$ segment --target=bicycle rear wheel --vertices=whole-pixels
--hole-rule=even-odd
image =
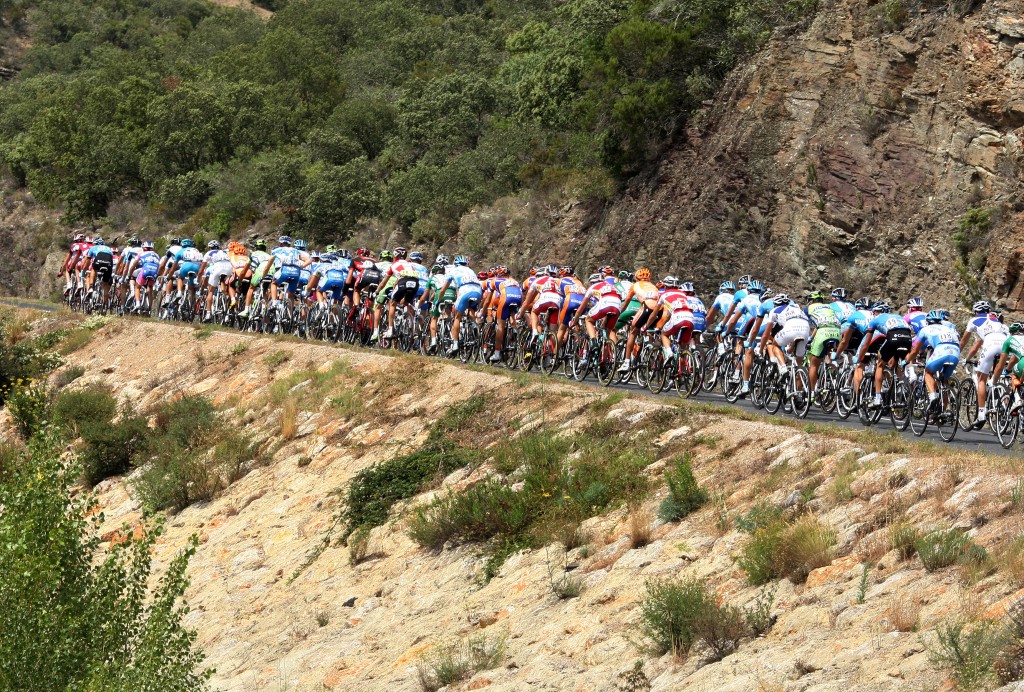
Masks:
[[[704,366],[704,371],[701,383],[701,388],[707,392],[713,391],[717,383],[719,372],[717,365],[717,349],[711,348],[703,353],[702,361]]]
[[[647,359],[645,370],[645,376],[647,387],[652,393],[657,394],[663,391],[667,379],[666,374],[667,366],[664,355],[660,348],[651,352]]]
[[[675,361],[672,374],[677,395],[683,398],[687,398],[695,393],[695,389],[699,389],[699,375],[696,371],[695,364],[700,362],[699,356],[694,358],[694,354],[687,350],[679,353]]]
[[[890,418],[894,429],[900,432],[905,431],[909,425],[912,405],[909,386],[905,379],[899,377],[894,385],[890,410]]]
[[[910,427],[914,435],[919,437],[923,435],[928,426],[929,406],[928,394],[924,386],[918,381],[912,388],[910,419]]]
[[[553,332],[548,331],[543,334],[542,338],[540,358],[542,371],[549,376],[555,371],[559,362],[557,338]]]
[[[959,395],[960,405],[960,412],[958,418],[958,422],[960,429],[966,432],[972,429],[974,424],[977,419],[978,410],[977,397],[977,388],[973,379],[969,378],[963,381],[960,385]]]
[[[794,374],[795,384],[795,390],[791,395],[792,414],[799,418],[805,418],[809,412],[810,406],[810,394],[809,377],[807,371],[802,367],[797,367]]]
[[[838,390],[838,369],[834,364],[826,363],[819,368],[816,396],[816,400],[819,406],[824,413],[830,413],[834,412],[837,406]]]
[[[936,416],[936,425],[941,439],[948,443],[954,439],[959,428],[960,398],[960,384],[952,381],[943,385],[941,390],[942,411]]]
[[[851,370],[845,370],[839,374],[836,384],[836,411],[841,419],[848,419],[852,412],[855,405],[856,399],[855,392],[853,386],[853,376]]]
[[[597,360],[594,366],[596,375],[599,382],[606,387],[610,386],[616,379],[616,372],[620,363],[618,359],[618,350],[615,343],[609,338],[605,338],[601,345],[597,356]]]

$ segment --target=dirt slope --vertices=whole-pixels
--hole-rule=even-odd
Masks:
[[[946,676],[929,662],[924,642],[936,625],[962,613],[996,617],[1024,591],[1023,575],[1002,570],[970,582],[956,566],[927,573],[918,559],[902,560],[889,541],[889,525],[904,520],[923,528],[959,525],[995,554],[1024,528],[1022,513],[1010,500],[1017,478],[1004,460],[942,455],[941,450],[915,450],[887,438],[833,438],[788,427],[732,418],[710,409],[681,409],[648,400],[604,400],[604,391],[576,389],[550,380],[506,376],[427,361],[218,332],[200,340],[192,329],[124,320],[106,327],[70,359],[88,370],[73,386],[103,381],[141,409],[185,391],[207,394],[223,407],[227,418],[276,450],[268,464],[255,468],[211,502],[195,505],[170,518],[156,557],[161,565],[195,532],[202,542],[190,568],[189,621],[216,670],[215,685],[225,690],[418,690],[417,661],[440,644],[471,633],[506,637],[506,652],[499,668],[479,673],[461,688],[613,690],[638,658],[654,690],[848,689],[907,690],[939,686]],[[585,522],[592,542],[565,555],[559,543],[513,555],[486,586],[479,583],[483,560],[479,547],[450,547],[435,554],[420,548],[407,536],[404,506],[370,535],[370,559],[352,568],[345,547],[330,547],[292,583],[289,578],[323,536],[339,503],[334,492],[359,470],[423,443],[429,423],[476,392],[492,396],[486,414],[474,422],[471,435],[488,442],[547,424],[566,434],[599,419],[628,446],[631,434],[646,426],[655,433],[655,462],[644,471],[660,489],[641,507],[653,529],[650,544],[632,550],[625,508]],[[764,637],[744,641],[737,652],[707,666],[700,650],[686,659],[647,656],[634,645],[645,579],[694,576],[712,585],[723,602],[746,606],[758,593],[737,567],[735,558],[750,539],[734,523],[758,500],[811,513],[836,531],[837,545],[832,563],[811,572],[805,583],[779,582],[773,612],[778,622]],[[667,458],[691,451],[698,481],[722,498],[675,525],[653,520],[665,488],[660,481]],[[294,438],[280,441],[282,410],[269,402],[267,386],[305,368],[327,369],[339,358],[346,363],[338,380],[297,415]],[[140,521],[140,510],[124,478],[98,485],[110,539],[122,525]],[[581,597],[561,601],[551,593],[548,568],[574,564],[585,585]],[[456,492],[493,471],[487,462],[479,469],[454,473],[443,484]],[[364,394],[341,412],[327,398],[344,396],[358,382]],[[293,393],[300,398],[311,380],[300,376]]]

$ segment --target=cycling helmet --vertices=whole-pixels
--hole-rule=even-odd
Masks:
[[[916,309],[923,309],[924,305],[923,299],[919,297],[911,297],[907,302],[906,307],[911,310]]]
[[[761,294],[765,289],[764,283],[759,280],[750,280],[747,286],[748,292]]]
[[[771,288],[766,286],[764,290],[760,295],[762,300],[766,300],[770,298],[774,295],[774,290]]]
[[[320,252],[314,249],[309,251],[310,257],[315,259],[319,259],[321,256]]]
[[[334,244],[330,244],[326,246],[325,251],[327,253],[334,253],[338,251],[338,249]]]
[[[535,277],[546,277],[550,276],[549,266],[538,266],[536,268]]]
[[[294,242],[294,247],[299,250],[305,250],[307,247],[307,242],[301,239],[296,239]]]
[[[349,260],[347,259],[351,259],[351,253],[346,249],[341,249],[335,253],[338,258]]]
[[[257,239],[254,244],[254,246],[257,250],[266,251],[267,248],[266,241],[262,239]]]
[[[370,251],[365,247],[361,247],[357,249],[356,254],[357,257],[361,258],[370,256]]]
[[[680,283],[679,287],[683,292],[693,294],[691,293],[695,293],[695,289],[693,283],[688,281]]]
[[[399,246],[394,249],[393,254],[396,259],[404,259],[408,256],[408,252],[407,248]]]
[[[457,255],[454,259],[454,265],[459,266],[468,266],[468,258],[463,255]]]
[[[809,293],[807,298],[808,302],[823,302],[828,300],[828,295],[824,291],[818,290],[814,290]]]
[[[93,243],[97,245],[101,245],[105,243],[104,239],[100,236],[96,236],[93,240]]]
[[[411,261],[419,263],[423,261],[424,257],[423,253],[419,251],[410,252],[408,256]]]
[[[1013,334],[1024,332],[1024,323],[1020,322],[1014,322],[1008,328],[1010,333]]]
[[[215,240],[210,240],[207,244],[208,250],[213,250],[220,249],[220,245],[219,241]]]
[[[857,300],[854,305],[855,309],[859,310],[863,310],[869,308],[873,301],[868,297],[862,297]]]
[[[486,271],[482,271],[477,273],[477,279],[482,282],[487,280],[489,277],[487,272]]]
[[[431,268],[431,274],[439,274],[444,272],[445,268],[444,266],[438,263],[439,264],[434,264]]]
[[[189,248],[194,247],[194,242],[189,238],[182,238],[180,241],[180,246],[183,248]]]
[[[533,277],[536,276],[539,268],[538,266],[534,266],[530,268],[529,272],[529,276]]]
[[[1004,316],[1002,312],[998,311],[995,311],[991,313],[1001,324],[1004,320]]]
[[[873,312],[884,313],[889,312],[890,307],[885,301],[879,300],[871,305],[871,309]]]
[[[680,282],[678,278],[674,276],[670,275],[665,277],[664,277],[661,283],[665,286],[669,288],[678,288]]]
[[[618,273],[617,278],[620,280],[628,280],[630,276],[630,272],[626,270],[623,270]]]
[[[666,285],[663,280],[658,280],[655,285],[659,292],[663,292],[667,286]]]
[[[778,305],[782,305],[789,304],[790,300],[789,296],[785,293],[780,293],[774,297],[774,302]]]
[[[506,277],[509,275],[510,271],[508,267],[504,265],[498,265],[495,269],[496,275],[499,277]]]
[[[571,265],[563,265],[559,270],[559,276],[564,277],[572,276],[574,273],[574,267]]]
[[[180,246],[181,242],[180,238],[175,237],[170,239],[170,245],[176,245]]]
[[[73,240],[74,243],[83,242],[85,239],[85,234],[81,233],[78,233],[74,235]]]
[[[292,245],[292,237],[284,235],[279,237],[277,241],[279,245]]]
[[[393,261],[393,256],[390,250],[385,249],[379,252],[379,261]]]
[[[600,283],[604,281],[604,277],[602,273],[592,273],[588,278],[588,284],[592,285]]]
[[[155,247],[154,246],[153,242],[148,240],[141,243],[141,247],[145,250],[151,250]]]
[[[742,276],[736,281],[737,285],[742,287],[747,286],[753,281],[751,275],[747,274]]]
[[[560,269],[556,264],[552,263],[547,266],[549,276],[558,276]]]
[[[137,237],[133,236],[128,242],[129,247],[139,247],[141,244],[141,240]]]
[[[950,317],[950,313],[948,310],[944,309],[940,309],[939,312],[943,315],[943,319],[948,320]]]
[[[991,304],[987,301],[982,300],[974,303],[973,308],[973,312],[977,314],[989,312],[991,309]]]
[[[598,273],[604,276],[610,276],[614,274],[614,269],[609,265],[602,265],[597,269],[597,273]]]
[[[926,321],[931,324],[935,324],[943,322],[942,310],[933,310],[928,312],[926,316]]]
[[[846,301],[848,296],[847,289],[840,287],[836,287],[831,291],[831,296],[834,300],[841,301]]]
[[[731,281],[728,280],[721,283],[719,288],[720,292],[730,292],[736,290],[736,285]]]
[[[636,271],[636,279],[639,281],[649,281],[651,277],[651,271],[647,268],[641,268]]]

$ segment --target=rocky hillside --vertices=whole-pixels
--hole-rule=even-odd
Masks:
[[[196,533],[200,546],[190,566],[189,621],[216,672],[214,685],[224,690],[403,690],[434,689],[443,663],[453,661],[452,643],[467,642],[481,668],[449,689],[688,690],[920,689],[940,687],[958,671],[933,660],[938,638],[959,622],[1006,623],[1005,612],[1024,595],[1023,507],[1015,462],[906,443],[888,436],[776,425],[720,409],[635,398],[528,377],[512,377],[409,357],[392,357],[296,342],[123,320],[100,329],[68,359],[86,370],[70,387],[104,384],[141,412],[188,392],[212,397],[226,423],[259,444],[264,453],[218,496],[173,514],[156,550],[162,566]],[[551,448],[575,475],[602,473],[604,489],[587,487],[588,504],[576,529],[501,550],[502,533],[490,540],[437,539],[439,506],[500,480],[514,498]],[[325,536],[340,536],[341,499],[359,472],[438,443],[440,434],[475,461],[445,477],[438,487],[395,504],[368,534],[350,536],[348,547]],[[689,578],[706,585],[718,604],[762,613],[759,637],[742,627],[737,650],[726,644],[718,655],[702,639],[685,654],[664,653],[642,631],[652,586]],[[105,480],[96,487],[105,516],[105,540],[115,540],[143,518],[131,477]],[[669,492],[664,478],[683,459],[690,459],[698,484],[710,494],[694,513],[672,522],[657,516]],[[624,482],[634,490],[629,501],[607,501]],[[543,498],[555,518],[571,498]],[[495,515],[487,511],[476,520],[482,532]],[[943,536],[960,543],[934,550]]]
[[[555,224],[554,243],[529,220],[531,205],[483,210],[463,219],[464,234],[489,229],[496,256],[522,249],[532,257],[546,257],[553,243],[556,256],[589,265],[609,259],[707,278],[706,285],[746,270],[796,289],[832,283],[903,299],[905,294],[924,293],[949,302],[982,294],[1001,299],[1011,311],[1024,309],[1020,250],[1024,236],[1024,28],[1019,1],[1005,0],[971,3],[969,13],[922,3],[828,0],[806,32],[780,31],[753,60],[737,69],[678,144],[634,180],[612,205],[568,205],[545,219]],[[972,223],[971,208],[981,209],[984,223]]]

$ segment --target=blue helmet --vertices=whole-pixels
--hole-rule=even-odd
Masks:
[[[941,323],[944,319],[943,315],[941,310],[933,310],[928,312],[926,316],[926,321],[933,324],[936,323]]]
[[[871,305],[871,310],[875,312],[886,313],[890,311],[890,306],[884,300],[880,300]]]
[[[307,242],[301,239],[296,239],[294,242],[294,248],[301,250],[305,250],[307,247]]]
[[[194,247],[194,243],[192,239],[188,238],[181,238],[180,244],[182,248],[190,248]]]
[[[907,305],[907,309],[923,309],[924,305],[923,299],[919,297],[913,297],[908,300]]]
[[[747,274],[742,276],[736,281],[737,285],[742,287],[747,286],[753,281],[751,275]]]
[[[873,300],[869,297],[862,297],[856,301],[854,307],[858,310],[863,310],[869,308],[872,304]]]
[[[728,281],[723,281],[720,285],[720,292],[730,292],[736,290],[736,286],[733,281],[726,280]]]
[[[760,294],[764,291],[765,287],[762,281],[754,279],[756,280],[750,280],[747,286],[748,292],[752,293],[756,293]]]
[[[419,251],[414,251],[409,254],[409,260],[415,262],[419,263],[423,261],[424,257],[423,253]]]
[[[846,289],[841,287],[837,287],[832,290],[831,295],[834,300],[839,301],[846,301],[848,296]]]
[[[454,265],[459,266],[468,266],[468,258],[463,255],[457,255],[454,259]]]
[[[102,245],[106,243],[102,237],[103,236],[96,236],[93,240],[93,244],[98,245]]]
[[[279,237],[277,241],[279,245],[292,245],[292,237],[285,235]]]

